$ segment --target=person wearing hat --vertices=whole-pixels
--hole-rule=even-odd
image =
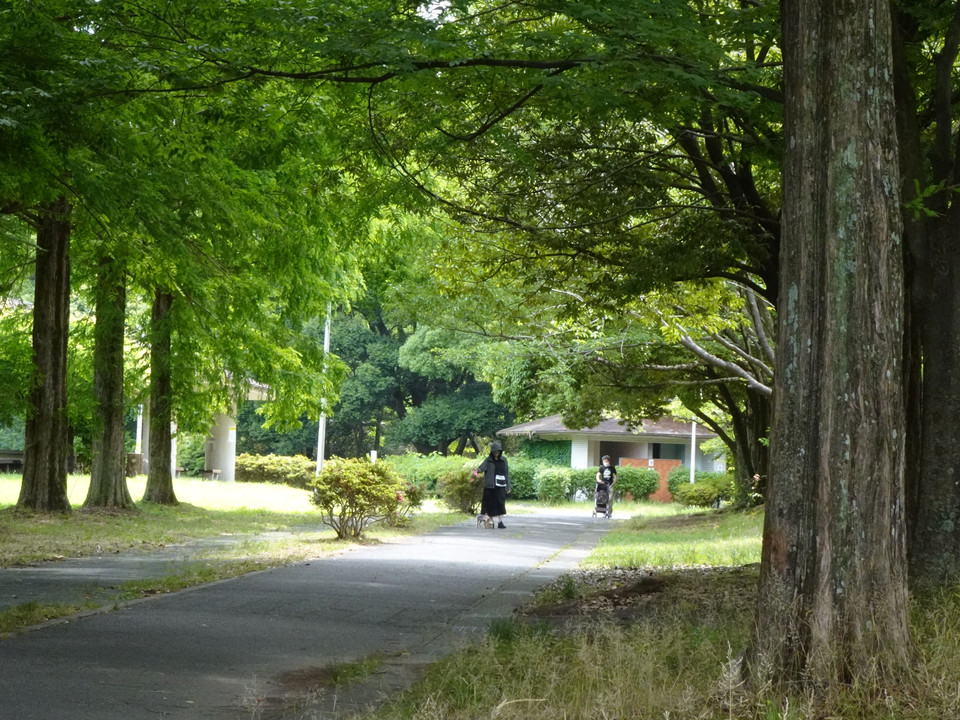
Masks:
[[[483,474],[484,486],[481,504],[481,512],[489,517],[498,519],[497,527],[501,529],[505,528],[502,518],[506,513],[505,505],[506,495],[510,493],[511,489],[510,475],[507,461],[502,454],[502,448],[499,442],[493,441],[490,447],[490,453],[476,470],[474,474]]]

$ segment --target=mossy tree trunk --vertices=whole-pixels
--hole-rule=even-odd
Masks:
[[[124,337],[126,302],[125,271],[122,264],[110,256],[100,259],[96,291],[96,323],[94,331],[94,388],[96,403],[92,449],[91,481],[84,506],[91,507],[130,508],[135,506],[126,482],[126,459],[124,413]]]
[[[34,385],[30,391],[24,443],[24,470],[18,506],[41,511],[69,511],[70,505],[67,494],[68,427],[67,404],[67,345],[69,324],[70,266],[69,248],[71,229],[71,207],[63,197],[40,207],[37,236],[36,278],[33,317],[33,360],[36,374]]]
[[[154,298],[151,323],[151,373],[148,478],[142,501],[173,505],[178,504],[174,491],[171,464],[172,440],[171,436],[172,408],[171,324],[170,317],[173,299],[171,294],[161,289],[156,289]]]
[[[746,668],[753,685],[811,691],[826,704],[842,684],[863,682],[879,690],[899,683],[909,668],[904,509],[904,455],[902,231],[890,43],[890,7],[885,0],[784,0],[782,7],[786,103],[786,136],[780,312],[771,447],[771,474],[767,497],[757,617]]]

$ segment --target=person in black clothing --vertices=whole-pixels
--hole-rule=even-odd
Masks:
[[[612,514],[613,493],[612,488],[617,480],[617,475],[616,468],[611,465],[611,459],[609,455],[602,456],[602,463],[596,475],[596,481],[597,483],[595,491],[599,491],[602,488],[606,489],[608,495],[606,516],[610,517]]]
[[[484,487],[481,505],[481,512],[490,517],[499,519],[497,527],[502,529],[506,528],[501,517],[506,514],[505,504],[506,496],[511,490],[510,474],[507,460],[503,457],[500,443],[495,441],[491,443],[490,452],[475,472],[478,474],[483,473]]]

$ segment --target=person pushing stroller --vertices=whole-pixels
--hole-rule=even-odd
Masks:
[[[602,463],[596,475],[595,502],[594,516],[600,511],[608,518],[612,517],[613,486],[617,480],[617,473],[615,467],[612,466],[609,454],[602,457]]]

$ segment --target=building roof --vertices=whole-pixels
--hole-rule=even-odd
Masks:
[[[638,426],[631,426],[616,418],[609,418],[602,421],[597,425],[589,428],[571,429],[564,424],[560,415],[554,415],[523,423],[501,430],[497,434],[531,437],[535,435],[545,439],[564,439],[582,435],[595,436],[605,436],[636,437],[640,436],[685,439],[690,438],[692,423],[671,418],[662,418],[655,420],[645,420]],[[703,439],[716,436],[704,427],[697,425],[697,437]]]

